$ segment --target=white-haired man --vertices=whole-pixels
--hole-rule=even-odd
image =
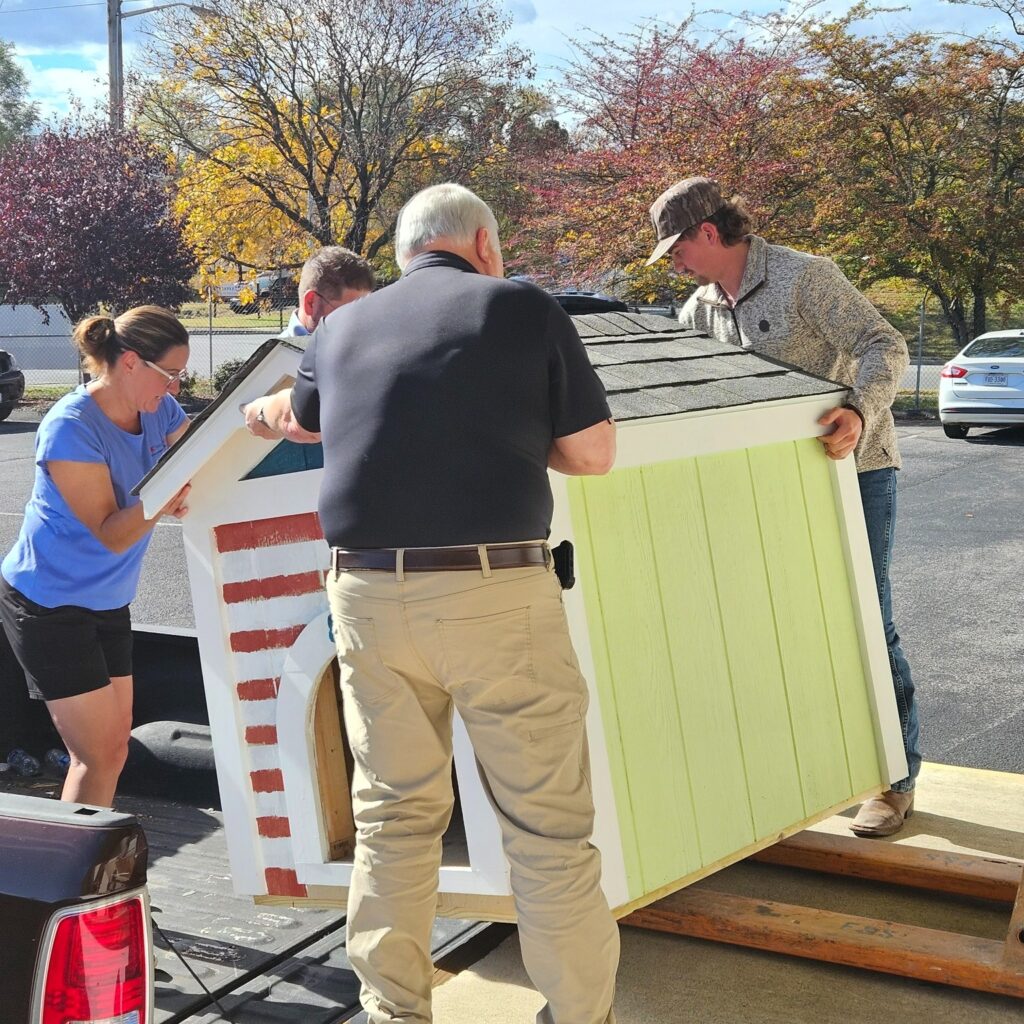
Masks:
[[[602,388],[570,319],[552,298],[531,284],[504,280],[497,224],[488,206],[468,189],[449,184],[427,188],[412,198],[399,216],[395,251],[404,276],[396,283],[331,315],[310,342],[289,400],[297,429],[322,433],[326,468],[319,504],[321,522],[333,556],[327,583],[341,672],[346,726],[354,758],[353,801],[358,840],[348,903],[348,956],[362,983],[362,1000],[371,1022],[430,1022],[430,943],[443,835],[452,813],[452,711],[457,707],[474,746],[510,864],[524,963],[547,1003],[537,1018],[543,1024],[605,1024],[611,1020],[618,947],[618,932],[600,888],[600,855],[589,842],[594,822],[584,718],[589,695],[574,655],[547,544],[553,502],[547,468],[570,474],[602,474],[614,461],[615,429]]]

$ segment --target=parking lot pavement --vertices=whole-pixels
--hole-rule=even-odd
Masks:
[[[904,466],[899,478],[899,507],[896,544],[892,573],[896,622],[910,660],[921,703],[923,753],[927,760],[1024,773],[1024,659],[1022,655],[1024,599],[1021,566],[1024,562],[1024,520],[1021,515],[1021,496],[1024,491],[1024,428],[981,431],[964,441],[947,440],[937,425],[900,426],[898,431]]]
[[[1020,512],[1024,483],[1024,428],[980,431],[964,442],[947,439],[935,421],[898,425],[904,467],[899,476],[899,512],[892,579],[896,620],[911,664],[921,703],[922,745],[926,760],[1024,773],[1024,626],[1024,588],[1020,568],[1024,561],[1024,523]],[[181,525],[169,519],[158,526],[147,557],[133,616],[138,624],[192,628],[195,624],[185,575]],[[6,551],[15,539],[32,481],[33,423],[17,422],[0,423],[0,549]]]
[[[0,559],[9,549],[17,536],[26,502],[31,490],[34,467],[33,458],[35,423],[16,420],[21,410],[15,410],[11,420],[0,423],[0,506]]]

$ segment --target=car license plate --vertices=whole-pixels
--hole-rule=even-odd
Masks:
[[[1007,386],[1007,374],[991,373],[985,375],[984,384],[991,386]]]

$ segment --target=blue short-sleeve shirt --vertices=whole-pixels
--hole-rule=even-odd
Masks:
[[[0,565],[0,572],[9,584],[36,603],[49,608],[72,604],[94,610],[109,610],[127,605],[134,597],[151,532],[120,554],[108,550],[74,514],[62,497],[47,469],[48,461],[95,462],[108,466],[117,506],[123,509],[137,504],[140,499],[130,493],[132,488],[153,466],[167,448],[167,437],[186,422],[186,415],[172,395],[165,395],[155,413],[140,413],[141,432],[135,435],[116,426],[82,386],[60,400],[45,416],[36,434],[34,485],[17,542]]]

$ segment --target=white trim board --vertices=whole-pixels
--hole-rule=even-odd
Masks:
[[[886,777],[891,783],[906,778],[908,770],[892,679],[856,469],[851,458],[829,461],[830,473],[837,506],[841,510],[840,525],[843,546],[850,577],[851,597],[859,609],[859,634],[863,667],[869,676],[870,686],[868,692],[879,750],[879,756],[886,770]]]
[[[239,721],[232,659],[227,648],[227,635],[220,595],[219,579],[213,568],[217,564],[212,535],[197,523],[183,533],[189,580],[208,580],[209,584],[192,590],[196,618],[205,692],[230,865],[236,891],[257,894],[266,894],[266,883],[262,867],[262,853],[256,825],[257,814],[242,740],[244,725]]]
[[[325,669],[336,653],[328,638],[326,612],[311,620],[287,653],[276,703],[278,746],[297,879],[304,884],[349,886],[352,869],[351,862],[330,860],[318,790],[314,781],[316,769],[314,726],[315,694]],[[470,862],[469,866],[441,866],[439,891],[478,895],[508,895],[511,890],[498,824],[485,794],[477,763],[463,723],[456,712],[453,718],[453,747]]]
[[[582,585],[578,582],[573,589],[562,592],[562,600],[580,670],[587,682],[590,698],[587,716],[587,729],[590,757],[591,783],[596,814],[592,842],[600,850],[602,859],[602,888],[611,907],[627,902],[630,898],[621,835],[619,815],[614,792],[606,738]],[[554,499],[554,512],[551,529],[551,544],[556,545],[564,539],[576,544],[571,517],[571,506],[568,491],[569,478],[557,472],[548,471]]]
[[[781,401],[690,412],[675,415],[625,421],[618,424],[616,461],[613,470],[684,458],[693,457],[826,435],[830,430],[819,425],[818,419],[842,401],[842,394],[827,394]]]

